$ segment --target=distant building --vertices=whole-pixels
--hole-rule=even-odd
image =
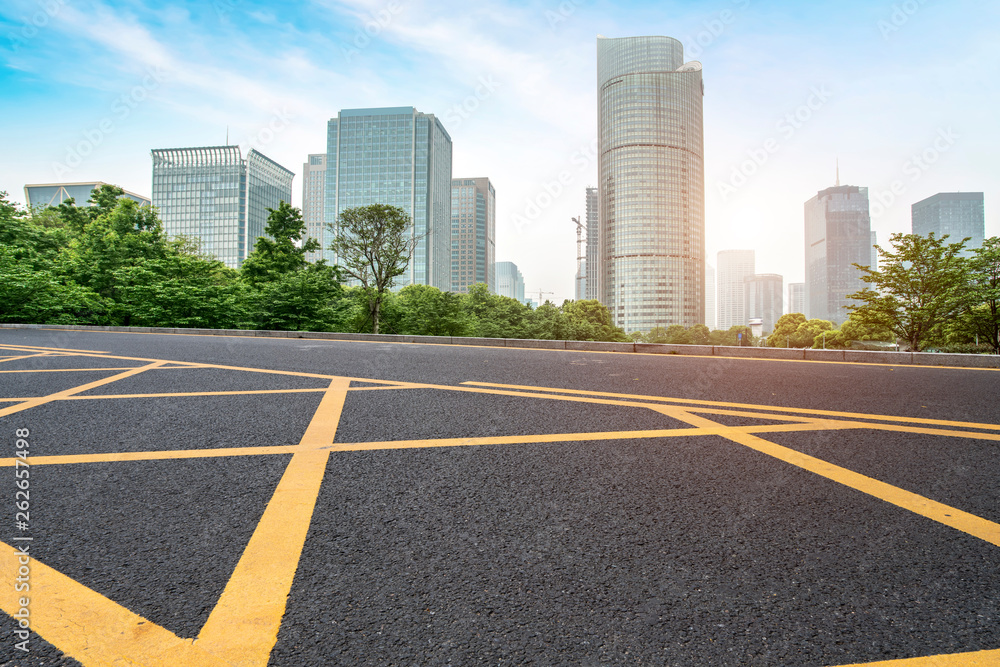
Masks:
[[[762,324],[762,330],[765,335],[773,332],[777,322],[783,313],[783,276],[776,274],[756,274],[751,276],[747,276],[744,281],[745,307],[745,313],[748,321],[760,319]]]
[[[717,254],[717,298],[718,310],[717,327],[722,330],[727,330],[735,325],[745,326],[747,322],[745,307],[745,279],[755,274],[755,255],[753,250],[723,250]]]
[[[717,319],[716,294],[716,272],[714,267],[710,265],[706,265],[706,279],[705,283],[706,287],[705,292],[706,297],[705,304],[705,325],[711,330],[716,329]]]
[[[629,333],[677,324],[688,326],[704,322],[705,260],[703,115],[702,65],[696,61],[684,62],[682,42],[666,36],[642,36],[611,39],[597,37],[598,161],[600,208],[599,266],[589,265],[588,272],[598,271],[603,303],[608,307],[614,323]]]
[[[821,191],[805,203],[805,294],[807,318],[828,320],[837,325],[844,322],[848,316],[847,306],[853,302],[846,295],[859,291],[868,285],[861,280],[863,273],[854,264],[871,265],[871,236],[868,188],[855,186],[835,186]]]
[[[877,245],[877,235],[876,231],[872,231],[870,240],[871,246],[871,262],[869,266],[873,270],[878,270],[878,251],[875,246]]]
[[[586,244],[585,299],[592,300],[600,300],[602,296],[600,281],[601,266],[599,246],[600,229],[599,222],[599,204],[598,187],[586,187],[586,216],[585,220],[586,232]]]
[[[948,242],[958,242],[965,238],[970,237],[962,254],[971,257],[973,249],[981,247],[985,236],[984,192],[959,193],[939,193],[913,204],[911,208],[912,224],[912,233],[923,237],[933,232],[937,238],[948,235]]]
[[[470,285],[477,283],[485,283],[491,293],[496,291],[495,260],[496,199],[494,187],[487,177],[475,178],[452,178],[451,251],[451,292],[467,293]]]
[[[788,283],[788,300],[786,313],[805,313],[805,282]]]
[[[33,209],[41,207],[57,206],[66,200],[73,198],[77,207],[90,207],[88,201],[93,191],[106,183],[98,181],[97,182],[30,184],[24,186],[26,204],[28,209]],[[125,191],[123,196],[132,200],[144,206],[152,206],[151,199],[131,192]]]
[[[253,249],[257,238],[263,236],[268,216],[268,208],[277,209],[281,201],[291,203],[293,173],[252,148],[244,159],[238,146],[215,146],[152,150],[153,172],[153,188],[152,203],[158,209],[165,233],[171,236],[185,236],[197,239],[203,252],[214,256],[230,267],[237,268]]]
[[[515,299],[522,303],[525,303],[525,291],[523,276],[515,263],[507,261],[495,263],[497,285],[496,292],[498,295],[510,297]]]
[[[303,181],[302,214],[306,229],[307,238],[312,238],[319,242],[321,246],[320,250],[306,254],[307,261],[316,261],[323,257],[332,239],[325,229],[324,207],[325,193],[326,154],[309,154],[307,161],[303,165]]]
[[[432,114],[421,113],[412,107],[344,109],[328,122],[325,210],[324,220],[336,222],[344,209],[375,204],[394,205],[405,211],[412,221],[411,237],[415,244],[413,255],[405,274],[398,279],[397,286],[412,284],[432,285],[447,292],[451,289],[452,195],[452,140],[439,119]],[[337,260],[332,252],[325,251],[331,263]]]
[[[586,297],[586,279],[587,265],[585,255],[583,258],[578,260],[578,268],[574,278],[574,300],[584,300]]]

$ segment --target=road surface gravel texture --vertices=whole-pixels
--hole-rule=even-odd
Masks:
[[[883,663],[900,667],[1000,664],[1000,419],[998,370],[267,338],[0,329],[0,661],[0,665],[525,665],[824,666]],[[18,490],[30,491],[30,520],[17,515]],[[29,575],[19,569],[24,545],[30,551]],[[19,572],[30,591],[15,593]],[[18,637],[19,617],[32,629]]]

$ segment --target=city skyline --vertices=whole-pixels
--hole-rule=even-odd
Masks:
[[[838,10],[780,2],[578,4],[574,3],[482,4],[472,11],[455,4],[318,3],[283,7],[280,14],[250,3],[172,4],[155,10],[138,4],[90,3],[86,9],[55,2],[51,16],[36,2],[13,0],[0,9],[1,84],[5,87],[2,140],[7,158],[0,166],[0,188],[19,202],[24,184],[100,180],[150,195],[148,151],[159,146],[220,145],[229,139],[295,168],[323,148],[327,120],[340,109],[408,104],[439,116],[454,140],[454,173],[488,174],[504,196],[497,203],[497,256],[521,266],[528,289],[554,291],[553,301],[572,298],[576,253],[573,217],[585,215],[585,187],[597,184],[594,36],[665,35],[680,38],[687,58],[701,61],[705,75],[706,256],[732,247],[754,247],[759,270],[780,273],[790,282],[803,281],[801,203],[834,181],[835,160],[840,160],[841,181],[870,188],[873,228],[884,241],[893,232],[909,232],[910,205],[939,192],[985,192],[987,236],[1000,234],[994,156],[1000,146],[990,113],[1000,99],[996,84],[1000,55],[993,33],[1000,19],[1000,8],[964,2],[941,5],[915,3],[913,12],[860,2],[841,3]],[[301,180],[293,184],[293,205],[300,206]]]

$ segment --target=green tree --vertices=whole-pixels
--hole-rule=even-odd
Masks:
[[[490,293],[486,285],[481,282],[471,286],[464,298],[466,309],[475,319],[476,336],[492,338],[530,338],[528,316],[533,312],[524,303],[512,298]]]
[[[417,239],[412,233],[411,221],[405,211],[395,206],[374,204],[366,206],[345,209],[340,215],[336,225],[330,224],[329,228],[335,236],[330,248],[338,254],[340,264],[345,274],[359,281],[367,299],[373,332],[378,334],[381,307],[386,293],[392,288],[395,278],[403,274],[410,261]]]
[[[770,347],[792,347],[791,342],[791,338],[796,332],[799,326],[807,321],[803,313],[788,313],[781,316],[777,322],[773,331],[767,338],[766,345]]]
[[[1000,354],[1000,238],[994,237],[985,240],[980,248],[975,248],[967,263],[969,279],[965,310],[958,319],[958,325],[969,340],[976,337],[990,346],[994,354]]]
[[[598,341],[623,341],[628,340],[623,330],[614,326],[609,309],[597,300],[566,300],[561,309],[564,316],[562,337],[567,340]]]
[[[873,330],[887,329],[897,337],[908,342],[910,349],[920,351],[936,339],[942,338],[948,322],[967,309],[967,264],[960,255],[966,239],[957,243],[946,243],[947,234],[939,239],[932,233],[925,237],[917,235],[896,233],[890,237],[891,251],[876,245],[880,257],[878,270],[855,264],[865,274],[861,279],[875,288],[868,287],[847,296],[862,304],[849,306],[859,323]]]
[[[346,297],[336,267],[331,267],[321,262],[308,263],[299,270],[273,274],[272,278],[256,285],[257,291],[253,298],[255,304],[253,320],[255,327],[268,330],[312,331],[330,331],[347,329],[350,319],[350,302]]]
[[[413,335],[450,336],[469,336],[475,332],[475,319],[466,311],[465,303],[461,295],[451,292],[442,291],[435,287],[426,285],[408,285],[398,293],[398,305],[400,310],[399,333]]]
[[[707,326],[703,324],[695,324],[688,329],[688,336],[689,344],[698,345],[706,345],[710,344],[710,335],[711,333]]]
[[[264,230],[266,235],[256,239],[253,250],[244,261],[240,268],[242,275],[250,282],[254,284],[277,278],[285,274],[303,269],[308,264],[305,254],[321,249],[320,243],[313,238],[301,242],[307,230],[299,209],[281,200],[277,209],[268,208],[269,216]]]

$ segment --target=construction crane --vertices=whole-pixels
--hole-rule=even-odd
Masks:
[[[576,224],[577,252],[577,280],[586,279],[586,275],[583,269],[585,258],[583,247],[582,233],[585,228],[585,224],[582,224],[579,217],[574,217],[570,219]],[[576,286],[578,292],[580,286]]]
[[[532,291],[528,294],[533,295],[537,293],[539,297],[538,302],[538,306],[543,305],[542,294],[554,294],[554,292],[539,290],[536,291]]]

